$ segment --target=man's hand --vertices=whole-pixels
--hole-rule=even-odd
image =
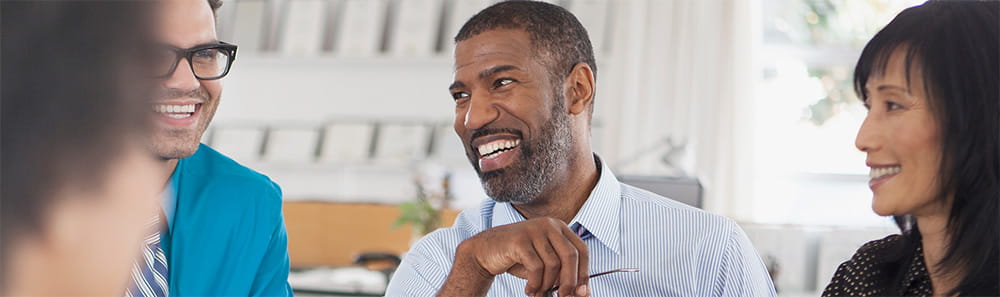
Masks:
[[[559,296],[589,296],[589,289],[586,285],[588,280],[588,249],[582,240],[568,228],[564,222],[553,218],[537,218],[517,223],[488,229],[462,242],[457,248],[454,264],[447,280],[439,292],[437,296],[467,296],[474,295],[483,296],[488,290],[495,276],[506,272],[520,278],[528,280],[524,294],[531,296],[542,296],[547,290],[559,284]]]

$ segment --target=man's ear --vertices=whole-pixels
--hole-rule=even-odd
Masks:
[[[586,63],[580,62],[575,65],[566,79],[566,96],[568,111],[573,115],[578,115],[585,112],[590,108],[594,93],[595,87],[595,80],[593,72],[590,66]]]

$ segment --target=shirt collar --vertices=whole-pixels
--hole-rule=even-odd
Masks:
[[[161,194],[161,206],[168,228],[168,232],[172,232],[172,230],[178,195],[178,180],[179,170],[176,168],[181,166],[181,162],[178,162],[178,164],[171,176],[164,190]]]
[[[579,223],[585,228],[600,242],[618,255],[620,249],[621,233],[620,211],[621,205],[621,187],[616,177],[607,165],[595,153],[594,157],[600,166],[599,180],[580,210],[568,225],[571,226],[575,223]],[[492,226],[499,226],[524,221],[524,217],[513,208],[510,203],[496,203],[493,219]]]

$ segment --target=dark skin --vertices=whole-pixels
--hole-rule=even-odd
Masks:
[[[455,130],[463,142],[469,155],[478,158],[479,154],[472,147],[474,130],[485,128],[505,128],[522,131],[524,141],[530,141],[552,117],[552,109],[558,99],[553,90],[563,92],[563,110],[570,119],[570,130],[574,137],[570,153],[555,171],[553,182],[545,185],[542,194],[527,203],[514,204],[514,208],[525,217],[525,221],[488,229],[464,241],[458,246],[452,270],[437,296],[485,296],[497,275],[507,273],[528,280],[525,295],[542,296],[547,289],[559,284],[559,296],[589,296],[587,284],[589,252],[583,241],[568,228],[567,224],[581,208],[595,186],[599,177],[590,144],[589,115],[595,84],[593,72],[586,63],[578,63],[563,81],[552,81],[542,57],[534,54],[528,33],[520,29],[498,29],[484,32],[458,43],[455,52],[455,80],[450,89],[456,101]]]

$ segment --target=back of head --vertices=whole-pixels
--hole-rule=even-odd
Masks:
[[[889,57],[897,49],[906,48],[907,75],[916,67],[920,68],[932,114],[938,123],[941,136],[942,161],[938,175],[942,186],[938,198],[954,197],[948,225],[948,250],[939,268],[962,273],[964,278],[956,290],[964,295],[999,295],[998,274],[1000,247],[1000,223],[998,219],[1000,194],[1000,1],[929,1],[922,5],[904,10],[865,46],[855,70],[854,83],[856,91],[862,98],[867,98],[865,87],[869,77],[881,75],[886,69]],[[919,236],[919,232],[903,231],[913,236]]]
[[[55,195],[57,191],[66,187],[86,189],[100,186],[109,162],[113,160],[126,142],[142,139],[148,114],[144,82],[134,79],[141,70],[140,50],[149,31],[146,25],[150,1],[50,1],[0,1],[0,58],[2,62],[0,99],[0,165],[0,253],[0,269],[8,270],[10,246],[26,237],[38,235],[51,207],[70,197]],[[0,276],[12,276],[5,271],[0,271]]]
[[[479,12],[466,22],[455,37],[455,42],[461,42],[485,31],[501,29],[519,29],[524,30],[528,33],[534,50],[532,54],[539,58],[548,68],[553,81],[558,82],[563,80],[577,63],[587,63],[593,71],[596,80],[597,69],[592,46],[586,30],[574,15],[562,7],[544,2],[532,1],[514,1],[499,2]]]

